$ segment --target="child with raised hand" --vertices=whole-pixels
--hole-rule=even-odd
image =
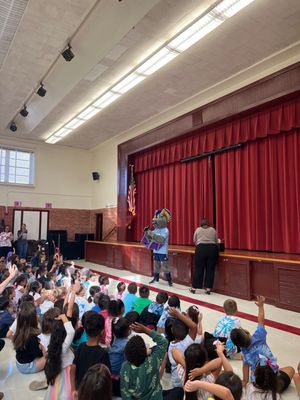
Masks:
[[[183,314],[176,309],[173,308],[169,310],[169,315],[174,318],[171,329],[174,337],[174,340],[170,342],[168,352],[168,356],[171,366],[171,378],[173,387],[171,397],[176,391],[176,395],[183,395],[182,382],[178,374],[177,367],[177,362],[174,360],[172,350],[177,349],[182,353],[192,344],[194,343],[197,333],[197,325],[187,316]]]
[[[149,399],[162,400],[163,398],[159,372],[160,372],[160,366],[167,350],[167,346],[168,344],[165,338],[156,332],[149,329],[139,323],[131,324],[131,329],[138,333],[144,333],[151,337],[156,344],[149,356],[148,354],[144,340],[138,335],[133,336],[128,342],[125,348],[125,353],[126,361],[123,363],[121,371],[121,396],[123,400],[142,399]]]
[[[203,338],[202,333],[203,335],[203,329],[202,322],[203,316],[200,310],[196,305],[191,305],[187,310],[187,315],[191,320],[197,324],[197,335],[195,340],[195,344],[196,343],[200,344],[202,342]]]
[[[56,319],[52,332],[50,342],[48,348],[48,352],[45,367],[45,372],[48,385],[48,389],[43,400],[72,400],[72,393],[73,393],[70,382],[70,371],[74,356],[70,348],[75,332],[71,322],[70,322],[65,314],[61,314]],[[72,310],[71,299],[69,305],[68,314],[72,314]]]
[[[45,349],[40,344],[38,337],[39,333],[37,315],[34,305],[29,302],[25,302],[21,305],[17,320],[17,325],[16,332],[13,338],[14,349],[16,350],[16,364],[19,371],[24,374],[30,374],[38,372],[44,369],[46,360],[45,357]]]
[[[203,381],[196,381],[188,380],[186,383],[184,388],[186,393],[195,392],[199,390],[204,391],[213,395],[215,400],[241,400],[243,392],[242,382],[238,375],[237,375],[231,371],[227,371],[220,374],[214,383]]]
[[[112,388],[111,375],[109,369],[103,364],[96,364],[89,368],[84,377],[79,387],[78,392],[74,392],[74,400],[93,400],[97,399],[106,400],[112,400]]]
[[[258,296],[255,303],[258,308],[258,326],[252,337],[249,332],[241,328],[239,329],[233,329],[231,332],[230,337],[234,345],[240,347],[243,355],[243,385],[246,386],[249,381],[249,369],[250,371],[250,381],[251,383],[255,382],[255,370],[261,355],[267,358],[271,364],[276,365],[277,361],[266,342],[266,338],[267,332],[264,326],[265,316],[264,310],[265,298],[262,296]],[[295,371],[292,367],[285,367],[278,370],[277,376],[278,384],[278,393],[281,393],[286,390],[290,383]]]
[[[226,352],[228,357],[230,357],[237,352],[237,347],[235,346],[230,338],[230,334],[233,329],[237,329],[241,328],[241,324],[240,320],[236,315],[238,310],[236,301],[232,299],[228,299],[224,302],[223,307],[226,315],[219,320],[214,331],[213,335],[218,338],[227,338],[226,345]]]
[[[18,273],[18,270],[16,265],[14,264],[8,266],[8,275],[0,284],[0,294],[2,294],[5,289],[15,277]]]
[[[173,349],[172,354],[174,359],[179,365],[177,368],[178,374],[181,378],[184,385],[189,380],[193,380],[204,382],[214,383],[220,372],[223,365],[224,371],[232,371],[232,368],[229,362],[224,355],[224,344],[217,342],[216,351],[218,358],[208,362],[207,352],[203,344],[192,344],[185,350],[184,355],[177,349]],[[194,393],[186,395],[186,400],[205,400],[209,397],[209,393],[200,388]]]
[[[71,370],[71,384],[73,390],[78,389],[85,374],[90,367],[96,364],[101,363],[105,364],[110,370],[111,368],[108,354],[100,345],[99,347],[100,340],[104,330],[104,317],[93,311],[87,311],[84,323],[84,329],[88,336],[88,340],[86,343],[82,343],[76,351],[75,356]]]

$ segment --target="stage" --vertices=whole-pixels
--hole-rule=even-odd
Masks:
[[[300,255],[233,250],[226,250],[220,253],[215,277],[214,292],[247,300],[251,300],[258,295],[265,295],[267,303],[283,308],[300,312]],[[113,268],[125,269],[137,274],[152,276],[152,252],[138,243],[85,241],[85,260],[91,262]],[[190,285],[192,277],[194,262],[194,246],[169,246],[169,262],[175,283]]]

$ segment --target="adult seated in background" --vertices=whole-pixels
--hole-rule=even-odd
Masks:
[[[216,230],[209,225],[208,219],[202,219],[200,228],[199,226],[194,233],[194,242],[196,246],[195,253],[195,271],[193,279],[193,287],[189,289],[191,293],[195,293],[196,289],[202,289],[204,285],[206,295],[207,294],[210,294],[213,287],[215,268],[217,263],[218,255],[217,239],[218,239]]]
[[[7,224],[4,231],[0,233],[0,257],[4,256],[6,258],[8,253],[11,252],[12,252],[12,245],[13,235],[11,231],[10,232],[10,228]]]

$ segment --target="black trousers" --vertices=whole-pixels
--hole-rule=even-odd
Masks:
[[[209,289],[213,288],[214,277],[215,271],[215,267],[217,263],[218,257],[218,248],[216,244],[200,244],[196,246],[195,255],[195,268],[193,280],[193,287],[196,288],[209,288]]]

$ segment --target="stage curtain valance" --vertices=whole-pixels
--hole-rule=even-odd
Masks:
[[[178,162],[183,158],[189,157],[218,149],[240,143],[244,143],[277,134],[281,132],[287,132],[294,128],[300,128],[300,99],[293,99],[278,105],[274,105],[262,110],[251,113],[245,116],[241,116],[225,123],[209,128],[204,128],[199,130],[192,135],[150,149],[144,152],[136,154],[134,157],[135,173]]]

